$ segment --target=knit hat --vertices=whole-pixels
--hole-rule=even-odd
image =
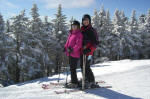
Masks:
[[[89,19],[89,23],[91,24],[91,16],[87,14],[85,14],[84,16],[83,14],[82,21],[82,25],[83,23],[83,22],[85,19]]]
[[[75,20],[72,22],[72,25],[77,25],[78,28],[80,28],[80,22]]]

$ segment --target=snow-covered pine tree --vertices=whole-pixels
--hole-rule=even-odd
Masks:
[[[8,19],[6,23],[6,28],[5,29],[6,33],[11,32],[10,21]]]
[[[106,44],[104,43],[106,43],[104,39],[105,39],[105,27],[106,17],[106,13],[104,9],[104,6],[102,6],[99,13],[98,12],[98,17],[97,14],[96,10],[95,12],[95,18],[97,18],[97,22],[93,20],[93,21],[97,23],[94,24],[94,27],[96,27],[96,31],[97,30],[100,42],[100,44],[97,49],[97,56],[100,57],[104,56],[105,52],[107,49],[106,48]]]
[[[140,50],[142,46],[141,37],[140,33],[139,35],[138,22],[136,18],[136,12],[137,11],[133,10],[131,16],[128,28],[127,29],[129,33],[128,32],[129,37],[133,40],[131,41],[130,42],[130,57],[131,59],[135,59],[139,58]]]
[[[3,19],[1,14],[0,17],[0,32],[1,30],[0,37],[0,44],[1,42],[0,47],[1,49],[0,50],[1,54],[0,52],[0,78],[4,80],[5,81],[5,85],[9,85],[14,83],[14,81],[12,73],[14,74],[12,69],[14,68],[13,66],[15,59],[13,52],[14,50],[14,44],[15,46],[14,42],[13,35],[11,35],[10,30],[8,33],[6,29],[7,29],[7,23],[5,24]],[[9,26],[10,28],[10,25]]]
[[[32,37],[29,32],[28,25],[28,19],[25,15],[25,10],[24,10],[20,12],[20,14],[12,18],[11,17],[12,22],[11,29],[12,29],[12,33],[14,40],[14,49],[12,54],[14,55],[15,62],[13,68],[12,67],[14,78],[15,82],[19,82],[24,81],[30,79],[31,76],[29,76],[30,74],[29,72],[31,67],[35,65],[32,64],[34,63],[32,57],[28,54],[26,53],[30,53],[30,54],[34,51],[29,47],[28,42],[29,41],[28,37]]]
[[[143,48],[142,53],[144,56],[144,58],[150,58],[150,43],[149,45],[150,39],[150,9],[149,9],[147,14],[146,17],[145,22],[143,27],[143,31],[141,32],[142,38],[143,43],[142,41],[143,45],[143,47],[142,50]]]
[[[141,25],[145,23],[146,19],[146,15],[145,14],[141,14],[139,17],[138,24]]]
[[[138,19],[138,25],[139,35],[141,36],[142,44],[142,49],[144,48],[144,37],[145,29],[146,15],[145,14],[141,14]],[[145,58],[144,52],[145,54],[144,50],[143,50],[140,50],[140,58]]]
[[[120,24],[122,28],[120,28],[122,32],[120,32],[122,34],[120,35],[120,43],[122,45],[122,52],[121,52],[122,53],[122,57],[124,59],[124,58],[137,58],[138,55],[138,49],[136,49],[136,46],[140,47],[141,46],[141,43],[140,43],[140,37],[138,36],[138,32],[133,33],[134,32],[133,30],[133,27],[132,30],[131,29],[130,27],[132,27],[133,24],[136,24],[135,18],[134,19],[132,18],[135,21],[129,22],[127,17],[126,18],[123,11],[120,12],[120,18],[121,18],[121,21],[120,21],[121,23]],[[134,28],[137,28],[137,26],[133,26]],[[134,15],[134,17],[135,17],[134,12],[133,15]],[[130,23],[132,23],[131,26]],[[132,23],[132,22],[134,22],[134,23]],[[129,23],[129,26],[128,26]],[[131,32],[132,32],[132,33]],[[136,50],[135,49],[136,49]]]
[[[124,17],[123,12],[121,13],[117,8],[114,15],[113,23],[113,27],[114,27],[112,32],[113,34],[112,44],[111,53],[114,55],[112,55],[114,59],[118,59],[118,60],[122,58],[123,54],[123,43],[125,39],[124,40],[124,36],[126,33],[125,28]]]
[[[69,22],[70,22],[69,25],[69,30],[71,30],[71,25],[74,20],[75,20],[73,16],[72,16]]]
[[[5,55],[7,52],[6,51],[5,40],[4,27],[5,27],[3,17],[0,12],[0,79],[7,80],[6,72],[7,73],[8,72],[5,61]]]
[[[94,16],[92,18],[92,26],[96,29],[97,29],[98,34],[99,33],[98,28],[100,27],[99,22],[99,17],[97,9],[95,9],[94,12]]]
[[[30,30],[33,35],[34,38],[31,39],[33,39],[31,43],[32,48],[34,51],[33,57],[37,62],[38,65],[35,67],[32,68],[36,70],[34,70],[36,73],[35,77],[34,75],[35,78],[40,77],[46,76],[45,72],[46,73],[47,72],[46,69],[47,65],[51,64],[50,59],[47,52],[46,53],[46,49],[45,49],[47,45],[46,46],[47,42],[44,47],[45,40],[46,38],[44,37],[48,37],[46,36],[51,34],[47,34],[45,31],[45,27],[44,29],[43,24],[40,18],[40,16],[38,12],[38,8],[36,4],[33,4],[33,8],[32,6],[31,11],[30,15],[31,13],[32,18],[30,22]]]
[[[13,83],[11,77],[10,76],[9,69],[7,63],[8,63],[7,58],[7,54],[9,53],[7,49],[8,49],[9,46],[7,46],[7,39],[8,39],[6,34],[5,31],[5,24],[3,18],[3,17],[0,12],[0,79],[5,81],[5,85],[12,84]]]
[[[96,9],[94,12],[93,23],[93,27],[97,29],[95,30],[97,30],[100,42],[100,43],[95,53],[95,54],[97,57],[98,58],[103,57],[107,57],[111,58],[109,57],[110,53],[110,46],[111,34],[112,26],[109,13],[108,9],[107,12],[105,11],[103,6],[102,6],[99,13],[97,13]]]
[[[42,67],[45,61],[47,61],[48,60],[44,59],[46,57],[44,51],[42,47],[43,47],[39,38],[37,38],[36,34],[39,35],[36,33],[32,32],[30,28],[29,27],[30,24],[28,19],[25,15],[25,10],[23,10],[20,14],[12,18],[12,26],[11,24],[12,34],[14,39],[14,43],[12,47],[12,49],[14,49],[11,53],[14,58],[13,58],[10,60],[14,59],[15,61],[15,63],[12,63],[14,67],[12,69],[13,72],[11,72],[15,81],[15,82],[19,82],[34,79],[40,77],[42,77],[44,75],[43,72]]]
[[[55,60],[57,53],[57,49],[61,48],[60,47],[60,44],[56,41],[56,37],[54,35],[53,37],[52,30],[52,22],[51,24],[48,20],[48,17],[46,16],[44,21],[43,24],[43,34],[41,36],[42,44],[44,45],[44,49],[46,53],[45,56],[45,62],[46,60],[44,69],[45,71],[45,75],[47,76],[51,75],[53,69],[55,69],[55,64],[56,66],[55,61],[57,60]]]
[[[123,51],[119,52],[123,55],[119,58],[121,59],[128,58],[130,58],[132,50],[133,50],[133,40],[130,35],[131,34],[127,31],[126,27],[127,29],[128,23],[128,18],[125,16],[124,11],[120,11],[121,24],[119,25],[122,25],[122,28],[120,28],[122,32],[121,33],[120,37],[121,37],[120,41],[120,45],[122,46],[121,50]]]
[[[55,19],[53,19],[54,26],[54,30],[53,35],[55,35],[58,41],[61,45],[63,47],[65,43],[66,39],[68,35],[67,29],[68,31],[66,20],[66,14],[65,16],[62,12],[62,8],[60,3],[57,10],[57,14],[55,14]]]
[[[105,29],[105,36],[106,46],[107,50],[106,51],[108,52],[105,53],[105,57],[107,57],[111,59],[112,58],[111,55],[111,51],[112,45],[111,47],[112,44],[111,43],[112,37],[113,39],[112,32],[113,27],[112,22],[110,18],[110,14],[108,9],[106,12],[106,16]]]
[[[52,28],[52,23],[49,22],[48,16],[45,16],[43,24],[44,32],[46,32],[50,34],[51,34],[52,37],[52,30],[53,26]]]
[[[60,43],[60,47],[57,48],[57,52],[55,62],[56,66],[55,71],[57,74],[60,66],[61,66],[63,58],[62,57],[64,56],[62,52],[64,47],[64,45],[66,41],[68,34],[68,29],[66,21],[66,14],[65,16],[62,12],[62,9],[61,4],[58,5],[57,14],[55,14],[55,19],[53,19],[53,25],[54,31],[53,29],[53,34],[56,38],[56,40],[58,43],[59,45]]]
[[[94,28],[94,30],[95,28],[99,36],[100,31],[99,27],[100,29],[100,26],[99,17],[97,9],[95,9],[94,12],[94,16],[92,18],[92,25]],[[100,51],[99,46],[94,53],[93,56],[93,62],[92,63],[98,62],[96,61],[99,60],[100,55]],[[98,36],[98,38],[99,38],[99,37]]]

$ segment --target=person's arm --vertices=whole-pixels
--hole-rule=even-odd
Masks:
[[[96,48],[94,47],[92,43],[88,43],[85,50],[88,50],[88,53],[85,54],[89,55],[93,55],[94,52]]]
[[[64,48],[66,49],[69,41],[69,39],[71,35],[69,33],[69,35],[65,44]]]
[[[97,32],[93,29],[91,29],[88,31],[90,38],[91,42],[89,42],[86,46],[87,49],[90,49],[90,52],[86,54],[89,55],[93,55],[94,52],[96,48],[95,44],[96,45],[100,42],[96,42],[98,41],[96,35],[98,34],[94,32]]]
[[[96,48],[93,46],[90,47],[91,52],[88,53],[88,55],[93,55],[94,52]]]

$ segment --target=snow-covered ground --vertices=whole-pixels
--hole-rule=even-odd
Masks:
[[[52,88],[48,90],[42,90],[41,85],[46,83],[53,82],[57,82],[58,75],[52,76],[54,77],[43,78],[14,85],[9,86],[4,88],[0,88],[0,99],[150,99],[150,60],[123,60],[119,61],[111,61],[99,64],[93,65],[92,68],[97,80],[103,80],[107,83],[113,86],[109,89],[102,88],[104,89],[98,89],[85,91],[81,91],[68,94],[67,93],[58,95],[53,91],[58,90],[64,90],[60,87],[56,88]],[[60,82],[65,82],[65,73],[60,75],[61,79]],[[81,76],[80,70],[78,68],[78,78],[82,77]]]

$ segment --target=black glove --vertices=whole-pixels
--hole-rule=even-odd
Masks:
[[[70,47],[67,49],[69,53],[72,53],[73,51],[74,50]]]
[[[91,52],[91,49],[87,48],[83,50],[83,54],[87,54],[87,53]]]

